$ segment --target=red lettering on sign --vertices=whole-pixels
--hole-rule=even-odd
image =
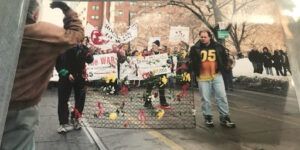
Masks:
[[[99,37],[102,37],[103,36],[101,32],[97,30],[93,30],[91,33],[91,39],[93,43],[93,44],[97,45],[101,45],[110,42],[108,40],[104,40]]]
[[[111,63],[114,64],[116,64],[115,59],[114,57],[109,58],[111,59]]]
[[[106,64],[106,57],[102,57],[101,60],[101,64]]]

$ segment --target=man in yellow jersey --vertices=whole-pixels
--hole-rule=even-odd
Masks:
[[[227,62],[227,58],[225,48],[220,44],[214,41],[211,32],[208,30],[203,30],[199,32],[200,39],[191,49],[190,54],[191,68],[195,75],[197,79],[202,103],[202,112],[205,119],[205,123],[207,127],[214,127],[211,108],[211,96],[213,92],[214,94],[220,116],[220,125],[231,128],[235,127],[235,124],[231,122],[229,115],[229,108],[226,95],[223,78],[221,73],[225,70]]]

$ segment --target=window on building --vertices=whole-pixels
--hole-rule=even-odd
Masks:
[[[117,5],[122,5],[123,3],[123,1],[119,1],[118,0]]]
[[[117,14],[120,16],[121,16],[125,13],[121,10],[119,10]]]
[[[132,6],[137,5],[137,2],[133,1],[131,1],[130,4]]]
[[[99,10],[99,6],[98,5],[94,5],[93,7],[92,5],[92,10]]]
[[[90,19],[97,20],[99,19],[99,16],[96,15],[95,17],[94,15],[90,17],[92,18]]]

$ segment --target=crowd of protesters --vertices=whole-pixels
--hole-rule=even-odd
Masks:
[[[265,69],[266,74],[270,75],[274,75],[273,72],[272,68],[274,67],[276,72],[276,75],[279,76],[287,76],[287,73],[292,74],[290,68],[289,60],[287,54],[287,53],[282,50],[274,50],[274,54],[272,55],[271,51],[266,47],[265,46],[262,50],[262,52],[257,49],[252,49],[248,54],[248,58],[251,62],[253,66],[253,72],[256,73],[262,74]]]

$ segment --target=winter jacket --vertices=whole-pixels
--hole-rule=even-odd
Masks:
[[[288,57],[286,53],[284,54],[282,54],[282,63],[284,67],[289,67],[290,66]]]
[[[84,33],[81,22],[78,18],[77,13],[70,9],[69,11],[65,13],[64,24],[64,28],[45,22],[41,22],[30,24],[25,25],[23,39],[21,46],[17,68],[10,101],[9,109],[23,109],[37,104],[41,100],[42,94],[46,89],[54,67],[56,60],[56,58],[66,50],[73,47],[83,39]]]
[[[263,54],[258,51],[252,50],[248,53],[248,59],[252,62],[259,63],[263,63],[264,57],[263,59]]]
[[[68,71],[68,74],[67,74],[63,76],[59,74],[59,77],[62,78],[66,77],[67,78],[71,73],[75,78],[80,77],[85,78],[85,80],[87,76],[86,71],[86,67],[85,63],[89,63],[89,64],[93,62],[94,58],[93,59],[93,54],[89,52],[89,48],[86,46],[81,44],[68,50],[64,53],[58,57],[57,61],[55,66],[58,73],[63,69]]]
[[[225,70],[226,63],[227,65],[228,63],[228,58],[225,49],[225,47],[218,43],[212,40],[209,46],[203,45],[199,40],[195,45],[191,47],[189,56],[190,58],[190,71],[194,72],[194,75],[198,77],[200,75],[200,71],[201,61],[202,60],[201,55],[200,56],[202,50],[206,49],[207,47],[211,47],[216,50],[216,54],[217,68],[216,72],[221,72],[222,74]]]
[[[270,52],[263,52],[263,59],[264,67],[272,67],[272,56]]]
[[[273,62],[274,60],[273,66],[276,68],[281,68],[283,64],[282,63],[282,56],[277,53],[274,53],[273,57],[272,58]]]

